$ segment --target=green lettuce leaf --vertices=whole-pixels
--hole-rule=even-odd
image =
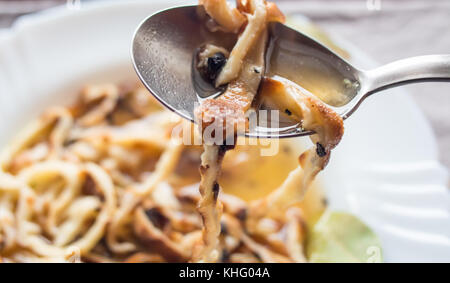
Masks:
[[[310,262],[316,263],[331,262],[350,262],[367,263],[382,262],[382,255],[380,241],[371,229],[354,216],[343,212],[333,212],[327,211],[313,227],[308,238],[306,249],[307,256]]]

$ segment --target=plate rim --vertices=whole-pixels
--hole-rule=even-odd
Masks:
[[[11,28],[0,33],[0,48],[9,41],[14,41],[17,36],[22,32],[26,32],[27,26],[41,23],[45,23],[54,20],[63,19],[67,17],[77,16],[77,13],[94,13],[98,9],[122,7],[126,5],[143,5],[147,6],[152,4],[163,5],[175,5],[181,3],[186,4],[186,1],[172,0],[156,0],[151,3],[147,1],[136,0],[130,1],[121,1],[108,2],[104,1],[83,3],[83,8],[78,11],[74,11],[66,9],[62,6],[57,7],[42,11],[35,14],[27,15],[21,17],[15,22]],[[425,137],[433,147],[433,154],[429,155],[429,160],[434,162],[438,167],[445,168],[439,161],[438,156],[438,148],[435,135],[433,131],[430,123],[415,101],[409,96],[407,91],[399,89],[398,92],[403,93],[403,97],[418,118],[423,121],[423,125],[430,134]],[[358,54],[359,59],[364,58],[368,67],[378,65],[373,59],[349,41],[339,37],[340,36],[334,34],[329,36],[340,46],[349,51],[350,54]],[[297,14],[300,12],[294,8],[289,12],[293,14]],[[444,171],[445,177],[448,183],[448,172]],[[446,260],[450,261],[450,253]],[[189,4],[195,1],[188,1]],[[447,184],[442,185],[447,186]]]

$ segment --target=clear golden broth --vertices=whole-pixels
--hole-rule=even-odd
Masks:
[[[274,156],[261,156],[261,149],[268,147],[260,145],[253,146],[249,145],[239,146],[233,151],[229,151],[226,155],[223,164],[223,170],[219,182],[225,192],[239,197],[247,201],[259,199],[264,197],[281,185],[285,180],[290,172],[298,166],[299,146],[294,144],[295,140],[291,141],[287,140],[279,140],[279,152]],[[323,192],[317,182],[312,185],[305,198],[299,205],[303,210],[308,221],[312,221],[322,214],[326,206]]]

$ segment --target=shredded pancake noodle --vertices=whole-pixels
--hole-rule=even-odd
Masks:
[[[199,57],[199,67],[212,64],[211,60],[229,55],[218,75],[210,75],[209,79],[216,77],[214,82],[216,86],[228,84],[227,89],[218,99],[206,99],[196,111],[198,119],[201,123],[200,130],[204,131],[208,126],[214,123],[223,128],[225,140],[230,134],[238,135],[245,131],[247,114],[259,89],[271,97],[277,109],[288,109],[295,120],[300,121],[304,130],[311,130],[316,133],[312,138],[315,146],[300,156],[300,167],[292,172],[282,186],[262,200],[253,203],[250,208],[251,213],[246,222],[246,230],[259,235],[258,223],[266,217],[276,217],[279,212],[302,200],[306,190],[319,172],[325,167],[329,159],[331,149],[337,145],[343,134],[343,120],[318,99],[287,80],[283,79],[264,78],[265,52],[268,40],[267,23],[274,21],[284,22],[284,17],[274,4],[261,0],[238,1],[236,8],[231,7],[226,1],[204,0],[203,4],[207,13],[223,31],[236,32],[242,30],[232,52],[215,53],[211,58],[212,53],[219,51],[220,47],[207,45]],[[211,145],[205,138],[205,150],[202,158],[200,191],[203,198],[198,208],[204,222],[203,238],[205,247],[199,261],[215,262],[218,258],[217,237],[220,233],[221,206],[217,201],[220,187],[217,181],[220,171],[220,164],[226,151],[224,145]]]
[[[268,193],[247,201],[228,192],[226,186],[233,187],[246,177],[232,179],[241,172],[251,176],[251,170],[246,170],[246,164],[262,163],[252,146],[235,146],[224,143],[219,144],[203,135],[203,147],[183,144],[181,138],[171,133],[182,124],[195,131],[194,127],[166,110],[140,85],[124,85],[106,84],[85,86],[74,106],[50,108],[38,119],[29,124],[0,154],[0,262],[306,262],[304,247],[306,236],[305,211],[300,204],[316,176],[327,165],[331,151],[339,142],[343,134],[343,120],[317,98],[285,78],[264,76],[265,55],[268,39],[267,23],[275,21],[284,22],[284,17],[275,4],[261,0],[238,0],[235,8],[223,0],[204,0],[199,3],[205,7],[210,29],[238,34],[238,39],[232,51],[206,43],[198,56],[199,67],[216,71],[208,77],[217,86],[227,86],[224,94],[215,99],[206,99],[195,111],[199,123],[198,130],[203,133],[212,125],[221,125],[223,140],[234,140],[246,130],[248,114],[257,95],[269,95],[277,109],[289,109],[291,118],[301,123],[303,129],[316,132],[310,137],[314,145],[299,156],[298,163]],[[293,152],[286,148],[280,153],[290,157]]]

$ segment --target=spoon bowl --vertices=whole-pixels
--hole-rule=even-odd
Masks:
[[[202,6],[185,6],[161,11],[151,16],[142,22],[135,33],[132,46],[132,58],[135,69],[140,79],[149,91],[166,107],[190,121],[194,121],[194,110],[202,98],[207,98],[209,92],[217,94],[217,90],[213,89],[195,78],[196,74],[192,72],[193,68],[194,56],[199,48],[206,43],[210,43],[230,49],[234,46],[237,39],[236,35],[222,32],[212,32],[207,29],[205,21],[199,15],[205,13]],[[197,83],[193,84],[193,78]]]

